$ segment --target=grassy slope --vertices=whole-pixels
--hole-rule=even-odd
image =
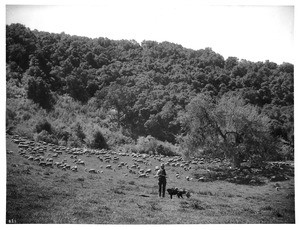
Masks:
[[[89,174],[84,171],[84,166],[79,166],[79,172],[66,171],[56,168],[43,168],[19,155],[17,146],[8,135],[7,142],[7,150],[12,150],[14,154],[7,154],[7,220],[14,219],[19,223],[55,223],[96,224],[159,224],[228,223],[295,223],[294,179],[278,183],[282,187],[278,192],[274,187],[274,183],[270,182],[262,186],[237,185],[223,181],[219,181],[203,183],[195,181],[187,181],[183,178],[192,175],[193,169],[187,172],[180,168],[165,167],[169,176],[167,187],[181,187],[192,191],[192,197],[188,199],[168,198],[160,199],[157,195],[157,180],[152,175],[148,178],[139,178],[135,175],[128,173],[126,168],[114,170],[99,168],[100,164],[106,166],[94,156],[89,157],[85,155],[80,156],[86,163],[86,168],[96,168],[104,171],[100,174]],[[120,160],[132,165],[132,158],[124,155]],[[64,154],[54,161],[65,159],[71,164],[70,155]],[[146,168],[153,168],[161,163],[151,158],[152,166],[142,166]],[[180,179],[176,179],[175,172],[179,172],[183,175]],[[143,193],[150,197],[142,197]]]

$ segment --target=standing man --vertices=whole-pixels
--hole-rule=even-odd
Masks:
[[[165,197],[166,181],[166,172],[164,168],[164,164],[161,164],[161,168],[158,171],[156,175],[157,176],[158,176],[159,193],[159,197]]]

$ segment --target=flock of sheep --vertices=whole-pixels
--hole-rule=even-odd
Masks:
[[[108,170],[112,171],[116,173],[119,171],[123,175],[128,177],[132,176],[135,178],[147,178],[156,176],[156,171],[160,168],[160,164],[164,163],[167,170],[168,178],[171,173],[175,180],[178,180],[182,178],[187,181],[193,181],[193,178],[189,174],[189,170],[191,170],[192,166],[204,164],[204,159],[192,158],[192,160],[186,161],[180,156],[169,157],[136,153],[130,153],[118,152],[111,150],[95,150],[80,148],[69,148],[64,146],[60,146],[44,142],[37,142],[22,138],[17,135],[12,135],[12,141],[18,145],[18,154],[30,161],[44,168],[49,167],[67,171],[68,170],[75,173],[79,171],[94,174],[100,174],[104,173]],[[93,157],[93,167],[91,167],[91,161],[87,160],[85,161],[80,158],[88,159],[88,157]],[[170,169],[174,167],[174,171]]]

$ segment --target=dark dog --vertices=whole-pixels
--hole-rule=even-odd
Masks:
[[[171,189],[167,189],[167,190],[169,194],[171,199],[172,199],[173,194],[174,195],[177,195],[178,198],[183,198],[183,194],[187,193],[186,192],[185,190],[180,190],[177,188],[169,188]]]

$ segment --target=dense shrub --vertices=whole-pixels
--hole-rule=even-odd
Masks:
[[[50,133],[45,130],[43,130],[40,132],[35,134],[34,136],[34,140],[37,141],[43,141],[49,143],[58,144],[58,140],[57,139],[54,135]]]
[[[128,144],[132,144],[134,142],[133,139],[127,136],[126,136],[119,131],[115,131],[117,132],[110,132],[106,133],[107,140],[107,144],[110,146],[122,146]]]
[[[170,144],[172,143],[164,142],[160,141],[155,138],[151,136],[146,136],[148,137],[139,137],[137,141],[137,144],[135,148],[138,152],[141,152],[149,154],[157,154],[167,156],[171,156],[178,155],[175,149],[174,145]]]
[[[108,147],[108,146],[104,137],[102,133],[99,130],[94,133],[93,138],[91,145],[92,148],[101,149],[107,149]]]
[[[43,131],[43,130],[49,132],[47,133],[52,133],[52,127],[50,123],[45,119],[44,119],[40,121],[36,124],[36,125],[35,129],[37,133],[39,133]]]
[[[170,146],[168,146],[165,144],[159,144],[157,147],[157,153],[161,155],[168,156],[172,156],[179,155],[174,151],[172,150]]]
[[[68,146],[78,148],[83,147],[83,142],[75,135],[71,135],[68,139],[67,144],[68,142]]]
[[[149,135],[150,136],[144,137],[140,137],[138,138],[136,148],[138,152],[142,152],[150,154],[148,153],[152,152],[150,153],[156,153],[158,142],[155,138]]]
[[[55,133],[58,139],[64,142],[67,142],[69,138],[71,135],[72,134],[65,129],[68,129],[64,126],[58,126],[60,127],[56,127]]]

